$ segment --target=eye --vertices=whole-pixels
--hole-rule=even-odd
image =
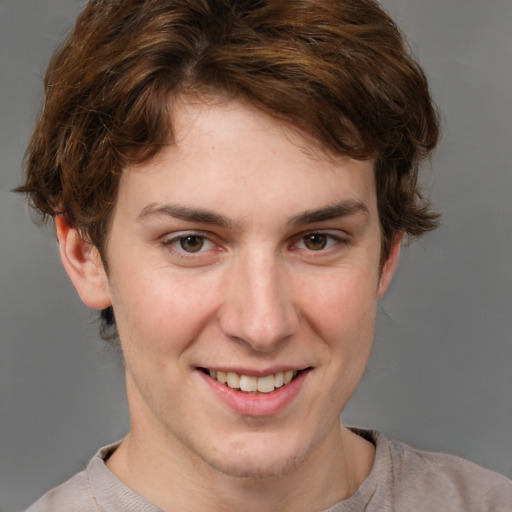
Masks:
[[[187,235],[189,236],[182,237],[178,239],[179,246],[185,251],[192,253],[198,252],[205,246],[205,241],[204,237],[196,235]]]
[[[317,232],[311,232],[299,238],[295,245],[295,249],[299,249],[310,251],[321,251],[329,249],[334,246],[340,243],[343,243],[343,239],[335,235],[329,233]]]
[[[182,234],[163,241],[163,245],[169,248],[176,256],[198,253],[203,253],[211,250],[218,246],[206,236],[199,233],[182,233]]]
[[[327,235],[320,233],[312,233],[303,237],[303,241],[305,246],[310,250],[321,250],[325,248],[327,244],[328,240]]]

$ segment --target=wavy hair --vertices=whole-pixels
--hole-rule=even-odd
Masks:
[[[374,0],[90,0],[72,31],[50,61],[45,78],[46,100],[26,152],[26,181],[18,190],[27,194],[30,203],[44,220],[60,214],[102,253],[122,171],[128,164],[146,162],[173,140],[172,101],[182,94],[210,94],[245,100],[310,135],[328,151],[358,159],[374,158],[379,215],[382,231],[382,257],[384,261],[397,234],[416,237],[437,226],[439,215],[432,211],[418,184],[418,165],[435,147],[439,134],[438,115],[432,101],[426,76],[410,53],[397,26]],[[104,327],[115,324],[112,310],[102,312]]]

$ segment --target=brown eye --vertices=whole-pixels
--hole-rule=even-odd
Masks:
[[[194,235],[190,235],[179,239],[179,244],[182,249],[187,252],[194,253],[199,251],[203,248],[204,244],[204,238],[200,236]]]
[[[321,250],[326,247],[328,238],[327,235],[320,233],[315,233],[307,235],[303,238],[304,244],[307,248],[307,249],[315,251],[316,250]]]

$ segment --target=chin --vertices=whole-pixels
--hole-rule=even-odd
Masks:
[[[270,478],[281,477],[293,472],[299,466],[303,459],[297,455],[283,460],[282,459],[269,461],[257,460],[237,457],[237,460],[232,460],[223,462],[213,461],[207,461],[212,468],[226,475],[242,479],[252,479],[257,480]]]
[[[249,479],[261,479],[279,477],[292,473],[308,456],[308,450],[301,450],[294,446],[286,447],[284,442],[276,446],[272,443],[260,443],[248,440],[242,445],[229,447],[223,451],[223,457],[219,456],[219,452],[205,460],[210,467],[222,473],[236,478]]]

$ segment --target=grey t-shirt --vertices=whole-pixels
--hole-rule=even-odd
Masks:
[[[399,442],[389,440],[382,434],[376,431],[352,429],[376,445],[376,456],[372,470],[368,477],[353,495],[329,508],[326,512],[506,512],[512,512],[512,481],[503,476],[455,456],[418,450]],[[29,508],[27,512],[163,512],[159,508],[145,500],[127,487],[110,472],[104,462],[118,445],[112,445],[99,450],[85,470],[58,487],[50,491]]]

